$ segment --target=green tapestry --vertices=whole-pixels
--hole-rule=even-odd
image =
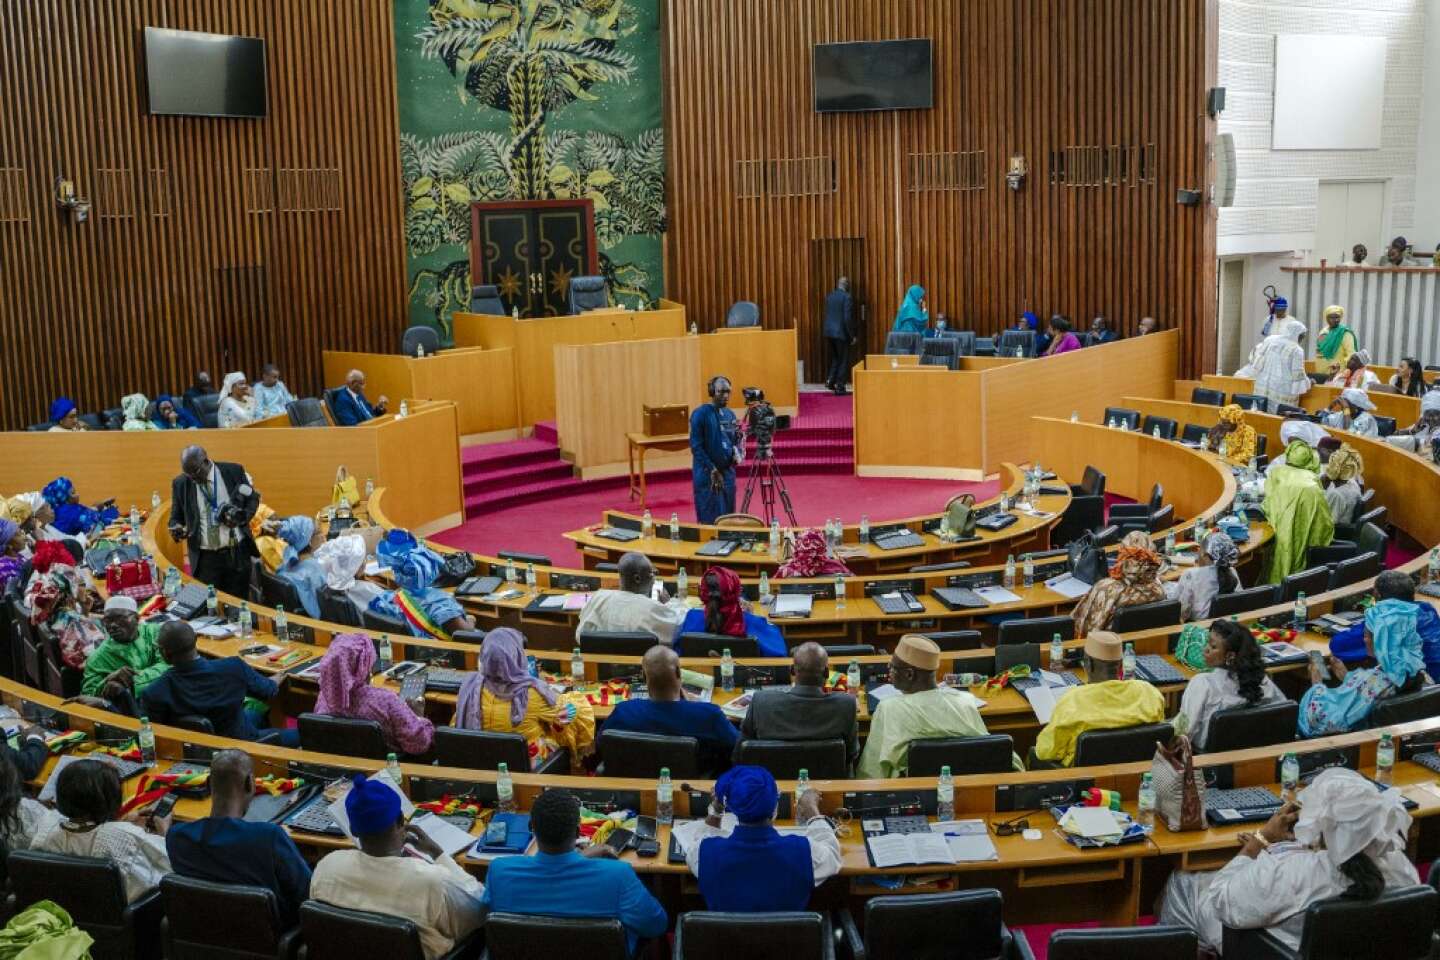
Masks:
[[[616,302],[647,306],[662,293],[662,240],[666,224],[658,0],[395,0],[401,168],[403,176],[411,322],[437,325],[448,340],[451,312],[469,304],[470,202],[587,197],[594,202],[600,266]]]

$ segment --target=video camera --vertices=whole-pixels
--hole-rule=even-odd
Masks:
[[[757,447],[757,458],[764,458],[770,454],[777,425],[777,419],[774,408],[766,399],[762,388],[745,387],[742,391],[747,408],[745,421],[747,434],[755,439]]]

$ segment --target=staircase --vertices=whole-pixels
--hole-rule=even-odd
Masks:
[[[462,471],[467,519],[526,503],[563,497],[584,488],[589,491],[610,487],[624,488],[629,480],[624,476],[586,482],[574,477],[572,466],[561,458],[554,422],[537,423],[531,438],[467,447],[462,450]],[[849,473],[853,470],[853,416],[850,398],[835,397],[827,393],[801,393],[799,411],[790,428],[777,432],[774,447],[776,463],[784,476]],[[650,472],[651,479],[688,474],[687,469]],[[754,443],[747,443],[747,465],[754,451]],[[743,483],[747,466],[742,464],[737,480]]]

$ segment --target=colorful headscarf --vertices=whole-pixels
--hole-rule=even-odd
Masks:
[[[221,389],[219,395],[222,400],[231,396],[231,390],[235,384],[248,379],[243,371],[234,371],[227,374],[223,380]]]
[[[1024,321],[1027,328],[1033,331],[1038,331],[1039,327],[1039,319],[1037,314],[1032,311],[1026,311],[1022,313],[1021,318]]]
[[[283,563],[287,565],[297,560],[300,554],[308,545],[314,535],[316,526],[313,519],[305,515],[295,515],[287,518],[280,524],[278,535],[286,544],[283,556]]]
[[[62,420],[70,413],[76,410],[77,406],[74,401],[67,397],[62,396],[55,399],[51,404],[49,410],[49,417],[51,421],[58,424]]]
[[[75,492],[75,487],[69,478],[62,476],[52,481],[43,488],[42,493],[45,500],[54,510],[58,511],[61,506],[70,502]]]
[[[42,572],[37,571],[26,588],[25,602],[30,611],[30,620],[33,625],[50,624],[68,602],[79,596],[81,588],[79,573],[73,565],[55,563]]]
[[[1122,541],[1117,554],[1117,561],[1110,574],[1111,578],[1121,581],[1130,586],[1134,586],[1157,580],[1162,561],[1146,533],[1139,531],[1131,531]]]
[[[838,574],[851,575],[851,571],[837,558],[829,556],[824,535],[819,530],[804,530],[795,537],[790,558],[780,566],[776,574],[777,578],[802,578]]]
[[[1217,531],[1206,537],[1203,546],[1207,556],[1218,566],[1233,566],[1238,559],[1240,553],[1235,543],[1226,533]]]
[[[1286,340],[1296,343],[1307,333],[1305,324],[1295,319],[1288,319],[1281,326],[1277,334]]]
[[[1302,440],[1297,440],[1291,442],[1286,448],[1284,456],[1286,465],[1296,468],[1306,470],[1318,476],[1320,467],[1319,456],[1315,449]]]
[[[11,541],[19,531],[20,525],[7,517],[0,517],[0,552],[5,551]]]
[[[1418,609],[1414,603],[1395,599],[1384,599],[1374,604],[1365,612],[1365,625],[1373,640],[1375,655],[1379,668],[1399,687],[1425,668],[1422,653],[1422,642],[1417,631]]]
[[[1277,296],[1273,302],[1272,309],[1275,310],[1288,309],[1288,300],[1282,296]]]
[[[75,558],[61,540],[42,540],[36,544],[32,559],[32,569],[38,573],[46,573],[53,565],[74,566]]]
[[[1244,419],[1245,410],[1237,404],[1228,404],[1219,410],[1219,422],[1212,431],[1211,444],[1218,450],[1219,442],[1223,439],[1226,446],[1226,458],[1233,463],[1242,464],[1248,463],[1255,455],[1257,444],[1257,432]]]
[[[1325,476],[1335,483],[1343,483],[1357,478],[1363,474],[1363,459],[1357,450],[1348,444],[1342,443],[1341,447],[1330,455],[1329,459],[1325,466]]]
[[[127,429],[152,429],[153,425],[147,420],[145,415],[149,406],[149,399],[142,393],[135,393],[123,397],[121,401],[121,407],[126,419],[125,425]],[[133,422],[139,425],[134,427],[129,426]]]
[[[1342,322],[1338,322],[1333,328],[1328,328],[1319,338],[1316,344],[1317,353],[1326,360],[1333,360],[1338,353],[1347,334],[1353,335],[1351,329]],[[1335,316],[1342,321],[1345,315],[1345,309],[1338,305],[1331,305],[1324,310],[1323,317]]]
[[[741,601],[741,581],[738,574],[726,567],[712,566],[705,573],[700,582],[700,598],[705,603],[706,631],[737,637],[745,637],[746,631],[743,607]],[[719,624],[712,623],[712,615],[718,618]],[[716,583],[716,590],[711,589],[712,578]]]
[[[556,694],[545,684],[538,681],[528,673],[522,634],[511,628],[498,628],[487,633],[482,644],[479,661],[479,673],[468,675],[457,698],[456,725],[466,729],[482,729],[481,688],[497,698],[510,701],[510,718],[512,725],[518,725],[527,714],[530,690],[535,690],[552,706],[557,700]]]
[[[7,500],[0,507],[0,512],[17,524],[24,524],[33,514],[32,502],[27,495],[21,494]]]
[[[1404,808],[1404,797],[1396,789],[1376,790],[1375,784],[1354,771],[1345,768],[1333,767],[1321,771],[1299,795],[1301,805],[1299,818],[1293,829],[1296,840],[1313,849],[1322,849],[1332,868],[1338,871],[1347,861],[1362,853],[1374,860],[1391,852],[1402,852],[1412,817]]]
[[[338,592],[346,592],[355,582],[355,576],[364,563],[366,554],[364,537],[354,534],[346,534],[321,544],[314,553],[314,558],[324,573],[327,587]]]
[[[356,708],[371,685],[371,676],[376,657],[374,646],[369,637],[358,633],[343,633],[333,637],[320,665],[320,690],[316,705],[316,713],[343,716],[353,716]]]
[[[741,824],[762,823],[774,817],[779,797],[778,788],[774,777],[763,767],[748,765],[733,766],[715,781],[713,794],[714,798],[723,801],[725,810],[734,814]]]

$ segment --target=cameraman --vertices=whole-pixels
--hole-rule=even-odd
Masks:
[[[708,383],[708,392],[713,402],[699,407],[692,413],[690,425],[690,446],[692,453],[692,477],[697,519],[701,524],[711,524],[718,516],[735,512],[735,467],[743,458],[743,446],[740,440],[738,422],[733,412],[727,409],[732,388],[729,380],[723,376],[716,376]]]
[[[217,590],[241,598],[248,597],[251,558],[258,554],[248,526],[260,503],[260,496],[254,489],[244,468],[237,464],[212,462],[203,448],[190,445],[181,454],[182,473],[173,479],[169,531],[174,540],[187,542],[191,574],[199,581],[215,586]]]

